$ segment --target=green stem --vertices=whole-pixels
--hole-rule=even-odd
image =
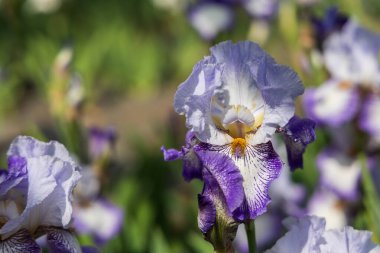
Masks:
[[[256,253],[256,244],[255,227],[254,220],[250,220],[245,223],[246,234],[247,236],[249,253]]]

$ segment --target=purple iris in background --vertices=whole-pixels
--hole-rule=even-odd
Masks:
[[[103,128],[93,127],[89,129],[88,138],[88,151],[90,155],[91,161],[90,165],[84,166],[81,172],[82,177],[77,186],[74,193],[77,201],[74,206],[74,211],[73,215],[74,219],[73,225],[78,233],[89,235],[93,238],[95,243],[101,246],[116,236],[120,231],[123,225],[124,215],[122,209],[115,205],[101,194],[106,173],[103,173],[110,167],[108,162],[115,144],[117,136],[114,128]]]
[[[380,50],[380,37],[361,27],[355,21],[349,20],[345,24],[342,29],[331,34],[326,39],[323,45],[323,56],[325,65],[331,76],[331,78],[319,87],[315,89],[306,90],[304,104],[305,110],[311,118],[322,124],[330,126],[336,127],[353,119],[357,114],[360,109],[360,102],[367,99],[362,96],[369,93],[378,93],[380,86],[380,67],[378,57]]]
[[[88,145],[89,153],[91,157],[93,160],[101,158],[103,158],[109,154],[113,148],[115,144],[116,138],[116,132],[114,128],[107,128],[103,129],[101,128],[93,127],[89,129],[88,140]]]
[[[332,252],[347,253],[351,252],[362,253],[380,253],[380,247],[371,241],[371,237],[372,233],[368,231],[364,231],[356,230],[348,226],[341,229],[336,229],[326,230],[325,228],[326,224],[324,219],[314,216],[306,216],[300,219],[288,218],[282,223],[290,230],[283,237],[279,239],[275,245],[269,250],[265,251],[265,253],[286,253],[290,252],[299,253],[327,253]]]
[[[120,231],[122,227],[124,219],[124,213],[119,207],[100,195],[101,186],[100,179],[95,174],[94,170],[89,167],[84,167],[82,171],[82,177],[75,190],[75,195],[76,201],[73,214],[74,220],[73,225],[78,233],[82,234],[91,235],[97,245],[103,245],[117,235]]]
[[[323,30],[322,53],[325,66],[330,78],[319,87],[306,90],[304,98],[304,107],[306,114],[326,130],[330,137],[331,141],[330,145],[319,154],[317,161],[320,177],[318,189],[313,195],[307,207],[309,214],[314,214],[326,217],[327,227],[343,227],[349,220],[350,206],[360,199],[362,194],[360,190],[361,178],[363,167],[359,157],[368,157],[367,168],[371,169],[373,174],[376,170],[369,160],[379,156],[379,122],[380,66],[378,57],[380,50],[380,36],[362,27],[352,19],[343,16],[335,9],[327,10],[326,19],[316,24],[316,35]]]
[[[189,8],[188,13],[188,17],[191,24],[197,31],[203,39],[208,40],[213,40],[219,33],[224,31],[231,27],[233,23],[234,17],[233,6],[233,2],[229,1],[213,0],[201,0],[196,3]]]
[[[242,0],[243,5],[246,10],[252,17],[260,19],[269,19],[276,15],[278,11],[279,5],[279,0]]]
[[[221,32],[223,32],[231,28],[234,23],[235,15],[235,6],[241,5],[247,12],[253,18],[261,20],[268,20],[276,14],[278,10],[279,4],[279,0],[198,0],[188,8],[188,18],[190,23],[197,31],[203,39],[210,41],[214,39]]]
[[[53,252],[82,252],[76,239],[68,230],[72,219],[72,191],[80,178],[79,168],[63,145],[54,141],[46,143],[37,140],[30,137],[20,136],[13,141],[8,151],[8,170],[1,173],[0,178],[0,217],[1,229],[0,252],[40,252],[41,250],[35,240],[39,236],[46,234],[48,248]]]
[[[199,198],[200,211],[199,216],[199,226],[203,233],[207,233],[214,224],[221,208],[226,217],[232,217],[235,222],[242,222],[253,219],[265,212],[270,199],[268,193],[271,182],[278,177],[283,163],[273,148],[271,141],[274,134],[278,132],[285,136],[286,143],[290,156],[289,164],[292,169],[302,166],[302,156],[305,146],[314,140],[314,123],[306,119],[294,118],[294,99],[303,93],[303,87],[297,74],[290,68],[277,63],[255,43],[247,41],[234,44],[228,41],[219,44],[211,48],[211,54],[196,64],[189,78],[180,85],[175,96],[174,107],[177,113],[186,115],[186,124],[190,131],[187,136],[186,146],[180,151],[163,149],[165,160],[173,160],[181,158],[184,162],[184,174],[186,181],[197,177],[204,181],[204,189]]]
[[[378,58],[378,54],[380,50],[380,36],[371,32],[357,24],[354,20],[350,20],[343,26],[341,31],[333,33],[327,38],[323,46],[323,55],[326,67],[333,78],[342,81],[352,82],[354,86],[358,85],[379,87],[380,81],[380,67]]]
[[[329,7],[325,12],[324,17],[320,18],[314,17],[310,18],[314,29],[314,34],[317,46],[319,50],[322,50],[322,47],[324,42],[329,35],[337,31],[340,31],[344,25],[348,20],[348,17],[342,13],[340,13],[336,7]]]
[[[361,129],[365,132],[371,137],[369,145],[371,149],[380,147],[380,123],[379,125],[380,119],[380,94],[372,94],[368,96],[366,101],[364,101],[362,111],[359,120],[359,125]]]

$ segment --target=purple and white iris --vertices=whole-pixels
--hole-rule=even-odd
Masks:
[[[54,141],[46,143],[37,140],[30,137],[20,136],[13,141],[8,151],[8,170],[1,171],[0,180],[0,246],[1,252],[40,252],[40,248],[34,239],[46,233],[48,247],[54,252],[83,252],[74,236],[67,230],[70,226],[72,218],[72,191],[80,177],[79,168],[63,145]]]
[[[108,156],[113,149],[115,144],[117,135],[115,129],[111,127],[109,128],[103,128],[93,127],[89,129],[88,138],[88,146],[89,154],[93,160],[94,160]]]
[[[110,157],[116,141],[116,131],[112,128],[101,128],[93,127],[89,129],[88,140],[88,149],[91,160],[91,165],[85,166],[81,172],[82,176],[75,190],[75,196],[77,201],[74,207],[74,214],[73,212],[74,221],[73,225],[80,234],[84,234],[92,236],[96,245],[102,245],[116,236],[122,228],[124,217],[123,210],[101,195],[102,181],[103,171],[109,168],[107,162]]]
[[[234,13],[231,7],[232,3],[226,1],[208,0],[206,1],[200,1],[189,9],[188,13],[188,17],[191,24],[197,31],[205,40],[213,40],[219,33],[228,29],[233,23],[234,17]]]
[[[342,28],[342,30],[331,34],[326,40],[323,46],[323,55],[326,67],[333,78],[338,80],[350,82],[356,85],[372,86],[378,88],[380,84],[380,66],[378,56],[380,49],[380,36],[371,32],[360,26],[354,20],[349,20]]]
[[[331,147],[325,150],[318,158],[318,164],[321,174],[321,185],[332,191],[341,199],[352,201],[358,198],[361,169],[358,160],[358,153],[363,151],[373,156],[380,144],[379,118],[380,92],[380,63],[378,57],[380,50],[380,36],[371,32],[360,26],[353,20],[339,14],[335,8],[327,12],[325,21],[317,23],[317,33],[325,30],[322,50],[325,66],[331,77],[319,87],[306,90],[304,98],[304,107],[307,115],[321,125],[327,128],[334,142]],[[359,136],[353,139],[352,136]]]
[[[267,21],[278,13],[279,0],[198,0],[188,8],[188,18],[190,23],[201,36],[204,39],[209,41],[214,39],[218,34],[227,30],[234,24],[235,14],[235,6],[241,5],[249,15],[256,19],[263,21]]]
[[[93,235],[95,242],[99,245],[101,245],[113,238],[119,233],[122,227],[123,223],[124,215],[121,209],[105,199],[97,198],[97,199],[87,202],[86,205],[78,205],[74,206],[74,211],[73,215],[74,219],[74,226],[79,233],[84,234]]]
[[[261,19],[267,19],[271,18],[276,14],[277,14],[279,6],[279,1],[277,0],[243,0],[242,2],[244,7],[250,15],[251,15],[256,18]]]
[[[204,190],[199,197],[200,213],[200,228],[205,234],[214,225],[218,211],[223,207],[227,216],[238,222],[254,219],[266,211],[266,207],[270,200],[268,193],[271,182],[278,177],[283,163],[273,148],[271,141],[276,131],[285,136],[287,146],[292,158],[290,162],[292,168],[302,165],[302,155],[305,146],[314,140],[314,123],[294,117],[294,99],[303,93],[303,87],[297,74],[290,68],[277,63],[255,43],[247,41],[234,44],[228,41],[210,48],[211,54],[196,64],[189,78],[179,86],[175,96],[174,107],[177,113],[186,115],[186,125],[190,130],[186,139],[186,144],[181,151],[163,149],[165,160],[184,159],[184,174],[186,181],[197,177],[204,181]]]
[[[364,231],[356,230],[351,227],[346,227],[339,229],[325,230],[325,219],[314,216],[307,216],[299,219],[289,218],[284,221],[285,226],[290,230],[283,237],[279,239],[275,245],[269,250],[265,251],[265,253],[286,253],[290,252],[299,253],[327,253],[332,252],[347,253],[351,252],[364,253],[380,253],[380,247],[371,241],[371,237],[372,233],[368,231]]]

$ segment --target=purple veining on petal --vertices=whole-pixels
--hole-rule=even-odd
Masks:
[[[18,156],[9,156],[8,159],[8,172],[10,176],[12,176],[16,177],[21,176],[27,174],[27,172],[26,159],[22,157]]]
[[[278,212],[282,213],[286,216],[296,216],[298,217],[303,215],[304,211],[301,207],[302,202],[305,200],[306,194],[306,189],[304,185],[297,183],[293,182],[291,176],[291,172],[287,168],[283,168],[278,178],[271,183],[269,194],[271,198],[271,202],[269,208],[269,212]]]
[[[4,170],[3,174],[0,177],[0,196],[3,196],[7,194],[10,189],[18,186],[21,187],[25,188],[26,181],[28,176],[27,173],[27,169],[26,162],[25,158],[18,156],[9,156],[8,159],[8,170]]]
[[[233,212],[234,218],[240,221],[243,221],[249,219],[254,219],[266,211],[267,206],[270,201],[269,192],[269,188],[273,180],[275,180],[279,175],[283,164],[279,156],[275,152],[270,142],[258,145],[253,147],[249,147],[244,158],[240,163],[246,164],[248,167],[239,168],[244,180],[243,183],[245,198],[241,206]]]
[[[7,239],[5,240],[0,240],[0,252],[9,253],[26,253],[24,252],[33,253],[38,253],[42,252],[40,247],[35,241],[27,230],[23,229],[22,229]]]
[[[220,184],[210,172],[208,169],[203,170],[204,185],[202,194],[198,195],[199,208],[198,219],[198,223],[199,227],[204,234],[206,240],[212,243],[215,250],[228,249],[231,247],[236,234],[237,224],[232,216],[226,201],[225,195],[220,187]]]
[[[80,246],[78,242],[72,233],[66,230],[53,228],[49,228],[47,232],[47,242],[49,250],[50,250],[55,253],[80,253],[81,251]]]
[[[205,234],[214,226],[216,219],[216,209],[210,197],[207,193],[203,193],[198,195],[198,204],[199,208],[198,219],[198,226],[202,232],[204,234]]]
[[[314,141],[316,137],[314,129],[315,127],[315,122],[311,120],[306,118],[302,119],[296,116],[295,115],[283,129],[283,134],[285,141],[286,147],[289,166],[292,171],[298,168],[303,168],[303,159],[302,157],[307,145]]]
[[[360,98],[358,90],[354,87],[350,87],[351,84],[330,79],[318,88],[311,89],[307,89],[304,95],[303,106],[308,117],[320,124],[325,124],[333,127],[337,127],[351,120],[356,114],[359,108]]]

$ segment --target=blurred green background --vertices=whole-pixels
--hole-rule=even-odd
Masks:
[[[234,29],[219,35],[213,42],[204,41],[190,25],[185,14],[186,0],[166,0],[173,6],[147,0],[53,0],[59,2],[55,10],[46,13],[32,9],[32,1],[12,0],[0,0],[0,140],[2,167],[6,167],[5,154],[10,141],[19,134],[27,134],[44,139],[56,139],[66,144],[70,150],[80,158],[81,147],[72,146],[74,132],[65,133],[71,123],[61,115],[53,115],[49,95],[52,83],[52,66],[62,47],[71,44],[73,51],[73,60],[69,70],[80,75],[84,88],[85,99],[75,123],[79,127],[75,131],[85,137],[85,129],[94,126],[112,126],[119,132],[116,148],[111,156],[112,160],[105,172],[106,181],[103,193],[125,210],[125,219],[123,229],[119,235],[105,245],[101,252],[175,252],[212,252],[212,248],[203,238],[197,227],[197,208],[196,193],[201,192],[202,182],[186,183],[181,177],[181,162],[164,163],[159,146],[179,147],[184,143],[185,119],[174,114],[172,103],[176,87],[188,77],[194,64],[208,54],[208,49],[212,44],[225,40],[256,40],[257,36],[251,18],[238,8]],[[324,69],[316,68],[309,72],[302,71],[302,59],[309,48],[310,30],[309,15],[322,15],[327,7],[334,5],[344,12],[355,17],[361,24],[372,30],[379,31],[380,4],[379,0],[355,0],[321,1],[311,7],[302,6],[295,1],[281,0],[278,16],[271,20],[268,37],[258,42],[278,61],[291,66],[300,74],[305,86],[317,86],[327,77]],[[315,167],[315,157],[327,141],[323,133],[319,131],[317,141],[309,147],[305,156],[305,169],[294,174],[295,180],[304,183],[311,192],[318,176]],[[356,224],[360,228],[368,228],[368,224],[359,217]],[[80,241],[85,244],[93,244],[91,237],[80,236]],[[52,0],[46,0],[45,7]]]

